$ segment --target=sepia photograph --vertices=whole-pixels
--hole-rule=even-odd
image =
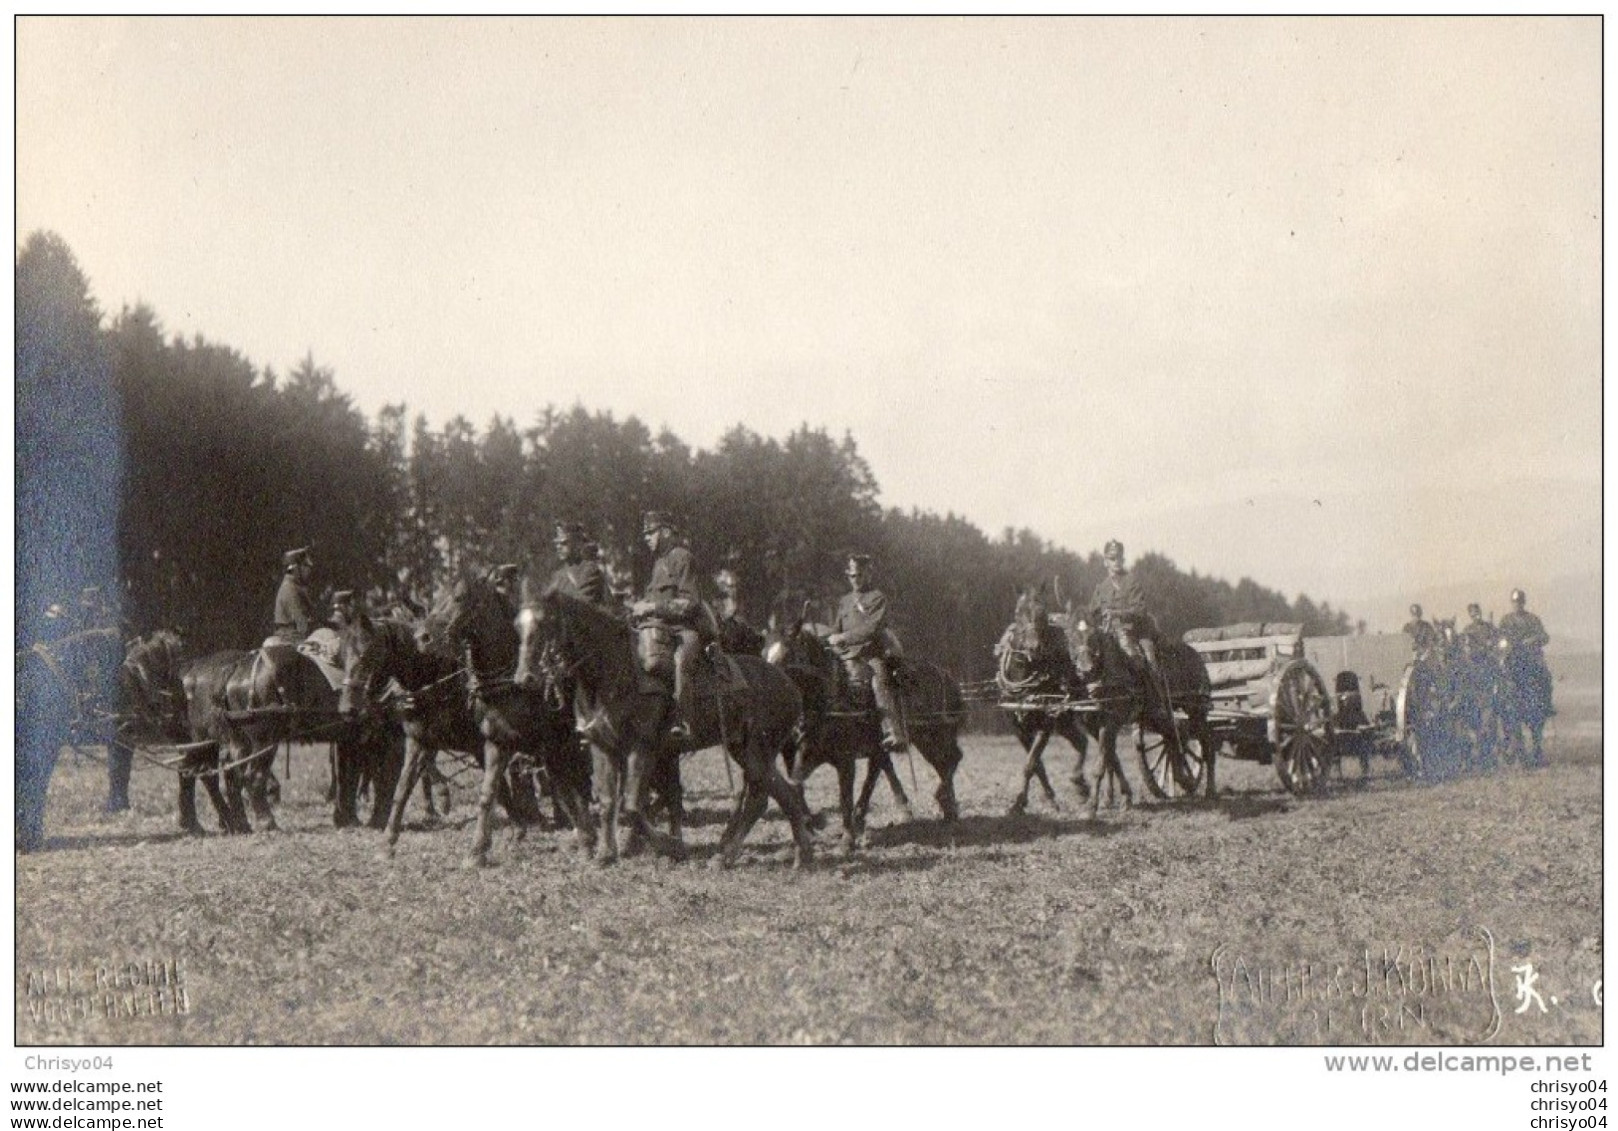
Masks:
[[[1022,1114],[1054,1072],[1127,1087],[1082,1117],[1191,1120],[1283,1073],[1344,1127],[1417,1084],[1456,1115],[1513,1113],[1485,1126],[1603,1127],[1603,17],[1552,17],[178,17],[14,18],[14,587],[13,1126],[164,1128],[211,1124],[266,1072],[319,1082],[245,1114],[248,1127],[364,1113],[410,1127],[478,1111],[465,1094],[365,1096],[354,1070],[493,1075],[489,1097],[525,1095],[533,1073],[577,1072],[599,1101],[652,1118],[684,1089],[802,1071],[783,1046],[855,1046],[864,1114],[971,1121]],[[612,1098],[596,1070],[665,1082],[673,1092]],[[1291,1102],[1243,1118],[1290,1127]]]

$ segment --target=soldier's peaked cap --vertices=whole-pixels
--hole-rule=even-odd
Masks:
[[[1526,594],[1522,589],[1518,588],[1511,591],[1510,598],[1513,602],[1522,602],[1526,600]]]
[[[491,568],[490,575],[492,579],[508,579],[515,578],[520,571],[520,567],[515,563],[502,563]]]
[[[867,553],[856,553],[848,554],[845,572],[851,574],[860,569],[869,569],[872,563],[872,556]]]
[[[554,534],[554,540],[559,542],[566,540],[584,541],[587,537],[584,527],[581,523],[574,521],[559,521],[555,523]]]
[[[310,564],[312,560],[310,548],[306,546],[283,552],[283,565],[289,568],[298,564]]]
[[[674,530],[676,526],[670,514],[666,512],[653,510],[644,512],[642,530],[643,534],[649,534],[658,529]]]
[[[342,589],[334,592],[331,599],[332,605],[336,607],[348,605],[353,603],[355,595],[354,589]]]
[[[1109,541],[1105,544],[1103,555],[1105,559],[1114,559],[1121,560],[1124,556],[1124,547],[1120,541],[1114,539]]]

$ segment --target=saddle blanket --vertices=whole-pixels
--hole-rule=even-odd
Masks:
[[[341,665],[341,639],[336,631],[326,626],[313,631],[308,638],[295,644],[276,636],[267,637],[262,646],[264,650],[292,648],[313,661],[334,691],[342,691],[346,675]]]

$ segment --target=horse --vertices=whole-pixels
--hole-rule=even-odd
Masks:
[[[129,787],[136,744],[145,743],[185,744],[190,738],[185,691],[183,683],[184,651],[180,635],[170,630],[159,630],[131,642],[117,671],[118,710],[116,727],[107,746],[108,790],[107,813],[123,812],[129,809]]]
[[[1118,759],[1116,745],[1119,731],[1128,724],[1135,728],[1138,750],[1144,750],[1150,734],[1162,741],[1177,786],[1192,794],[1198,785],[1187,743],[1194,738],[1203,751],[1207,797],[1214,794],[1214,752],[1206,721],[1211,701],[1211,683],[1201,657],[1191,646],[1180,641],[1162,641],[1158,647],[1158,679],[1140,662],[1129,656],[1114,635],[1071,613],[1066,635],[1074,663],[1097,709],[1090,719],[1101,748],[1100,767],[1090,785],[1090,817],[1097,814],[1103,786],[1121,791],[1126,806],[1133,805],[1133,796]],[[1178,707],[1187,717],[1183,727],[1173,713]]]
[[[122,648],[117,628],[88,627],[49,641],[39,641],[16,652],[16,747],[15,844],[18,851],[30,853],[44,847],[45,808],[50,778],[63,746],[77,743],[101,725],[97,718],[118,660],[107,661]]]
[[[405,740],[405,764],[392,793],[378,791],[387,801],[385,856],[394,854],[409,798],[420,781],[426,796],[429,820],[437,819],[433,787],[441,789],[439,800],[448,811],[447,782],[432,763],[438,750],[465,751],[482,770],[485,762],[484,737],[469,697],[466,669],[453,657],[429,645],[434,638],[426,629],[394,619],[374,619],[360,612],[344,630],[345,686],[339,710],[351,713],[387,711],[396,719]],[[509,773],[499,784],[497,797],[513,821],[524,826],[538,823],[540,815],[530,778],[514,781]]]
[[[1508,756],[1522,764],[1537,768],[1547,765],[1543,744],[1545,722],[1554,714],[1551,677],[1542,655],[1538,651],[1514,644],[1506,637],[1498,643],[1499,699],[1499,716]]]
[[[839,802],[845,841],[852,846],[859,843],[878,776],[886,776],[907,816],[911,806],[883,745],[881,721],[868,688],[843,688],[844,668],[829,644],[802,618],[783,631],[778,617],[772,617],[772,640],[767,655],[792,678],[805,702],[804,725],[790,757],[790,779],[800,799],[807,776],[820,765],[832,765],[838,774]],[[944,669],[928,662],[905,658],[895,664],[894,684],[912,744],[939,776],[934,798],[946,823],[960,818],[954,787],[954,775],[963,757],[957,736],[966,712],[958,684]],[[860,757],[868,758],[867,773],[857,801],[853,798],[853,784]]]
[[[1021,790],[1008,809],[1012,816],[1026,811],[1031,784],[1037,779],[1052,809],[1061,809],[1043,762],[1044,751],[1052,735],[1064,738],[1077,754],[1071,781],[1082,802],[1090,797],[1084,771],[1088,750],[1088,738],[1082,713],[1062,709],[1064,700],[1087,695],[1062,630],[1051,621],[1047,597],[1043,587],[1026,587],[1019,593],[1012,621],[996,647],[997,659],[996,683],[1004,700],[1024,703],[1045,698],[1053,700],[1054,710],[1032,709],[1011,712],[1017,738],[1026,755]]]
[[[501,793],[513,753],[522,752],[533,756],[549,777],[554,795],[575,829],[581,850],[594,850],[595,832],[587,801],[587,764],[575,733],[573,715],[540,688],[519,677],[522,643],[511,606],[486,578],[467,578],[450,589],[433,611],[432,618],[443,625],[442,640],[454,655],[463,657],[484,753],[476,833],[468,866],[486,866],[492,839],[492,808]],[[676,801],[672,820],[678,821],[682,809]]]
[[[602,834],[597,851],[598,864],[610,864],[618,858],[617,827],[621,819],[628,829],[625,854],[632,854],[645,841],[664,854],[680,858],[685,850],[677,835],[665,838],[651,829],[642,812],[648,780],[659,767],[676,766],[682,749],[722,745],[743,771],[744,787],[720,840],[715,865],[732,866],[748,833],[773,797],[788,816],[795,845],[795,864],[805,867],[813,858],[807,807],[774,765],[793,740],[802,712],[802,699],[789,677],[759,657],[746,654],[717,658],[722,672],[700,672],[692,711],[690,744],[676,744],[666,733],[675,706],[666,687],[642,666],[630,625],[591,604],[549,587],[536,597],[526,594],[520,621],[522,646],[516,680],[523,685],[535,685],[544,674],[573,686],[573,707],[581,730],[592,748],[596,797],[602,811]],[[671,811],[679,811],[679,800],[670,798]]]

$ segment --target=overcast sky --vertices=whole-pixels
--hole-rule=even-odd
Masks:
[[[736,422],[775,437],[804,422],[854,434],[890,505],[960,512],[990,532],[1017,525],[1083,552],[1114,536],[1196,570],[1332,599],[1469,580],[1598,569],[1600,504],[1601,24],[1585,20],[262,20],[22,20],[18,25],[17,238],[44,227],[68,240],[105,311],[144,300],[172,332],[205,334],[283,372],[309,351],[367,413],[400,399],[439,425],[458,412],[481,425],[497,412],[528,424],[548,402],[634,415],[705,447]]]

